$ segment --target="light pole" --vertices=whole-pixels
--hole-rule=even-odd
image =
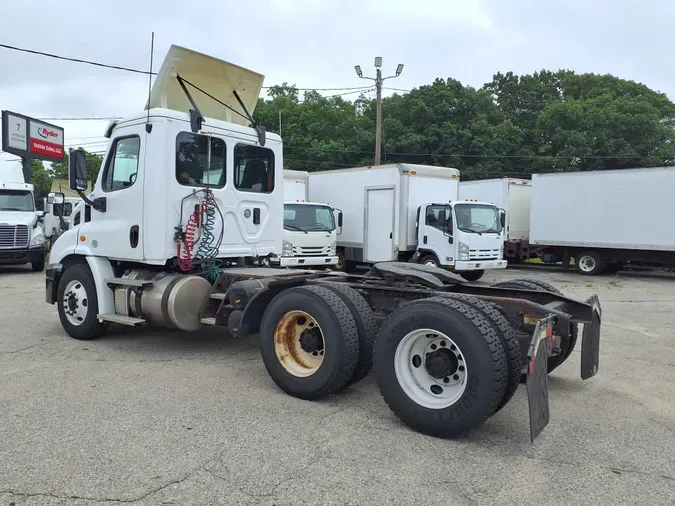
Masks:
[[[359,64],[354,67],[358,78],[367,79],[375,81],[377,96],[376,144],[375,165],[380,165],[381,149],[382,121],[382,102],[381,98],[382,86],[383,81],[391,78],[398,77],[402,72],[404,65],[400,63],[397,67],[395,75],[382,78],[381,68],[382,64],[382,57],[375,57],[376,78],[364,77],[360,66]]]

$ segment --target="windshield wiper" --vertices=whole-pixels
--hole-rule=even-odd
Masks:
[[[26,212],[30,212],[32,211],[20,208],[8,207],[4,207],[6,208],[0,208],[0,211],[13,211]]]
[[[478,231],[473,229],[467,228],[461,228],[460,230],[464,232],[475,233],[481,235],[485,232],[483,231]]]
[[[284,224],[284,228],[286,228],[290,230],[302,231],[307,234],[308,232],[305,230],[301,228],[294,225],[288,224]]]

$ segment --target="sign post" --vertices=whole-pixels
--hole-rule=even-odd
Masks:
[[[61,161],[64,156],[64,129],[55,125],[33,118],[9,111],[2,110],[2,150],[16,155],[21,158],[25,183],[31,183],[30,161],[34,159],[46,161]]]

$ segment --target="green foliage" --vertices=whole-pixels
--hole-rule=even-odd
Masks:
[[[654,91],[642,84],[608,75],[578,74],[568,70],[554,72],[543,70],[530,75],[495,74],[491,82],[478,89],[466,86],[453,79],[437,79],[431,84],[383,99],[383,140],[382,163],[406,162],[456,167],[461,170],[463,180],[511,175],[524,176],[537,172],[613,169],[671,164],[675,154],[672,141],[675,124],[675,105],[663,94]],[[374,162],[376,103],[363,95],[353,103],[338,97],[325,98],[312,91],[305,93],[302,100],[296,87],[285,84],[271,88],[269,100],[260,99],[255,111],[255,118],[270,131],[281,132],[284,142],[284,168],[310,171],[364,165]]]
[[[98,176],[103,160],[103,156],[88,152],[82,148],[78,148],[84,150],[87,164],[88,179],[93,182],[95,182]],[[52,173],[54,179],[68,179],[68,157],[64,157],[63,161],[52,163]]]
[[[37,210],[43,210],[44,199],[50,191],[52,178],[41,161],[37,160],[31,160],[30,164],[31,170],[31,182],[34,187],[36,206]]]

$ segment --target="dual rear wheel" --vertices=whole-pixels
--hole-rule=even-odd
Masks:
[[[373,367],[380,392],[390,409],[406,424],[423,433],[446,437],[456,435],[479,425],[499,410],[510,400],[518,386],[521,361],[519,346],[510,327],[496,305],[459,295],[451,295],[424,299],[404,304],[387,319],[378,331],[372,312],[363,297],[350,287],[336,283],[323,283],[315,285],[298,287],[281,292],[267,307],[261,325],[261,353],[268,372],[277,385],[288,394],[305,399],[316,399],[336,392],[363,379]]]

